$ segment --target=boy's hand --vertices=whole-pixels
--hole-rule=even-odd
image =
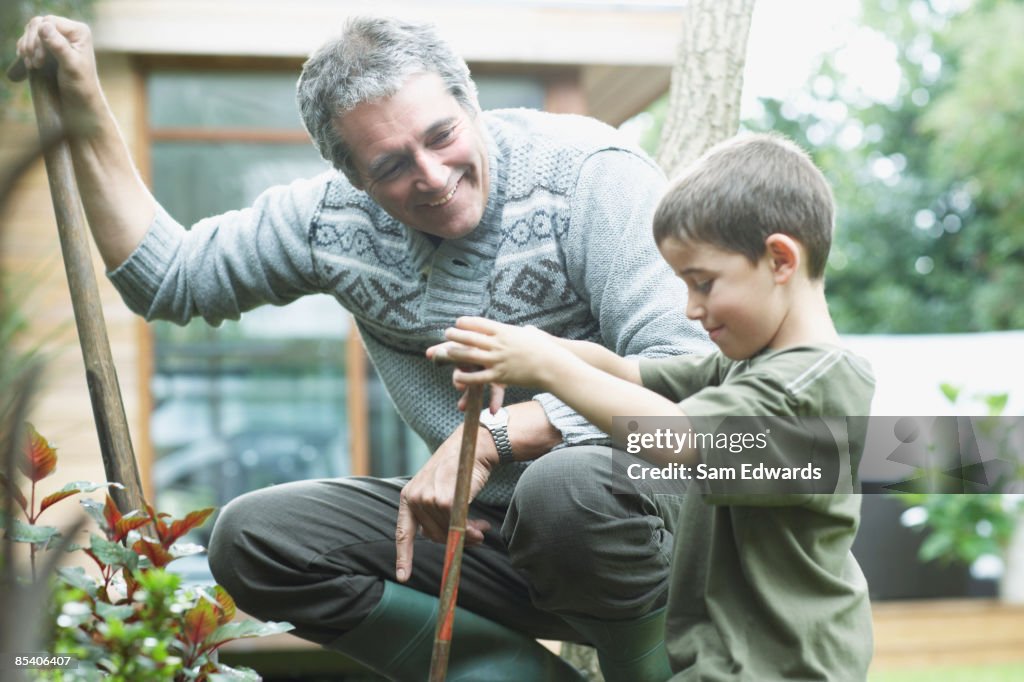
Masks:
[[[449,351],[456,348],[465,350],[469,348],[453,342],[447,341],[427,348],[426,353],[427,358],[438,364],[451,363],[455,361],[449,356]],[[491,384],[489,393],[488,408],[493,415],[503,406],[505,388],[504,384]],[[468,387],[465,383],[461,383],[453,380],[454,387],[461,393],[457,406],[459,410],[464,412],[466,408],[468,395]],[[474,371],[480,368],[468,365],[464,365],[459,368],[468,371]]]
[[[560,346],[552,336],[534,327],[517,327],[478,317],[461,317],[456,322],[456,327],[445,331],[446,338],[458,345],[443,344],[445,357],[459,365],[452,377],[457,386],[492,383],[539,387],[546,390],[553,374],[551,370],[566,355],[572,357],[571,353]],[[467,364],[484,368],[474,371],[464,369]]]

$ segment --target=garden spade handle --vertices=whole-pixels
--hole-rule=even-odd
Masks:
[[[482,402],[482,385],[471,385],[468,389],[464,424],[458,466],[454,499],[451,512],[440,595],[440,602],[428,682],[443,682],[446,676],[452,637],[452,628],[462,561],[472,475]]]
[[[120,511],[145,510],[142,488],[112,357],[95,275],[82,205],[75,179],[69,146],[66,141],[48,147],[44,156],[63,257],[106,477],[108,481],[120,483],[124,489],[112,488],[111,494]],[[13,80],[22,80],[28,75],[40,136],[44,140],[75,133],[64,128],[59,108],[59,93],[53,64],[27,73],[23,62],[19,58],[6,73]]]

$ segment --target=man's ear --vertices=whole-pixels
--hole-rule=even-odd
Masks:
[[[802,259],[802,252],[799,242],[789,236],[779,233],[773,233],[767,237],[765,241],[767,254],[770,259],[774,278],[777,284],[786,284],[800,268]]]

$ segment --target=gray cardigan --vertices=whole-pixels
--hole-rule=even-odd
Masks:
[[[491,190],[481,224],[467,236],[434,245],[428,238],[396,221],[336,171],[267,190],[249,208],[202,220],[187,231],[160,209],[144,240],[125,263],[108,275],[131,309],[149,319],[166,319],[182,324],[198,314],[213,326],[264,303],[281,305],[309,293],[329,293],[354,316],[368,352],[400,414],[433,450],[462,422],[449,370],[425,360],[424,349],[442,340],[442,331],[461,315],[479,315],[514,324],[531,324],[559,336],[596,341],[622,355],[659,356],[709,350],[702,331],[684,318],[685,289],[659,256],[651,235],[651,216],[665,185],[664,177],[650,159],[624,141],[617,131],[592,119],[524,110],[502,110],[482,114],[488,140]],[[510,388],[507,404],[537,398],[566,445],[607,442],[607,437],[551,395]],[[523,464],[497,469],[479,500],[506,504]]]

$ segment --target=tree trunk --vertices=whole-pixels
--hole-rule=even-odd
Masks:
[[[689,0],[683,12],[682,36],[672,73],[669,108],[663,126],[657,161],[670,178],[694,161],[707,149],[737,132],[748,34],[755,0]],[[595,649],[582,645],[564,642],[561,656],[586,673],[591,682],[603,682]]]
[[[663,127],[656,161],[670,178],[694,161],[707,149],[737,132],[747,43],[754,0],[689,0],[684,15],[680,45],[672,74],[669,107]]]

